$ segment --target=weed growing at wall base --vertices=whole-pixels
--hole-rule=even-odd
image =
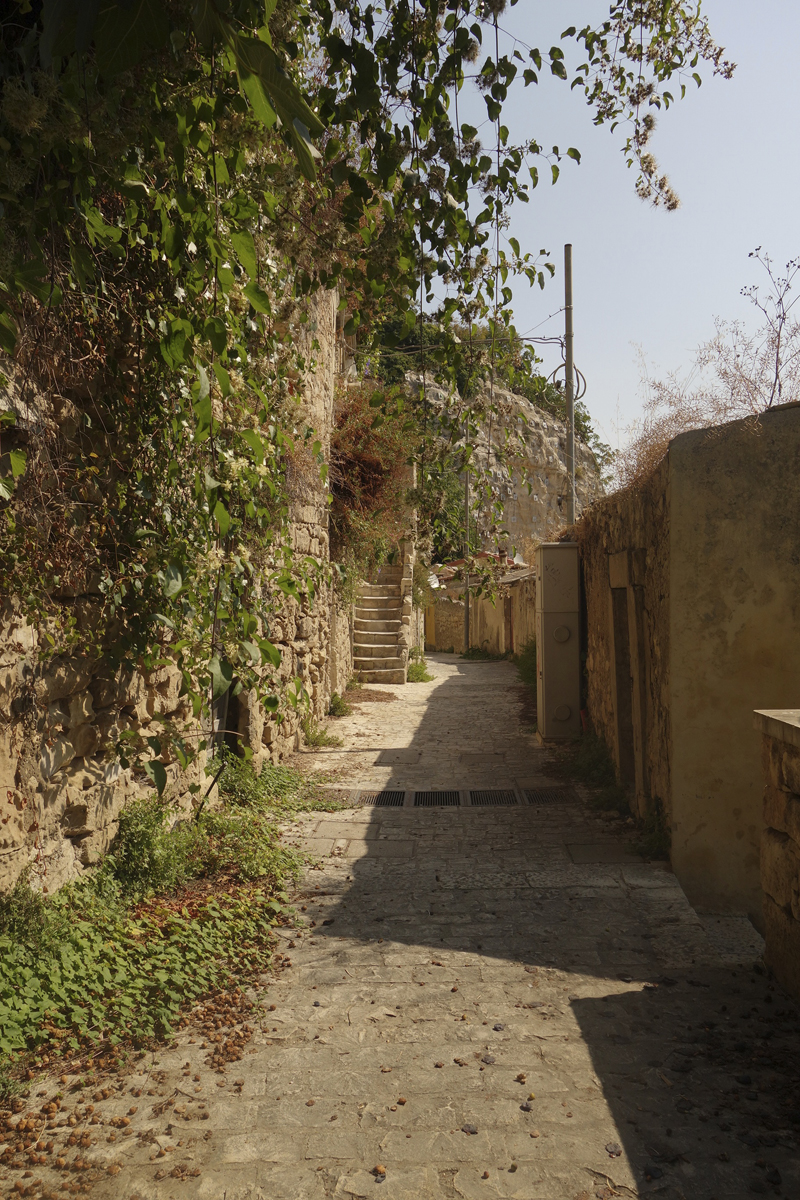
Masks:
[[[305,717],[302,723],[303,736],[305,745],[312,747],[339,746],[343,744],[342,739],[335,735],[329,733],[324,727],[317,724],[310,714]]]
[[[509,653],[499,654],[491,652],[483,646],[472,646],[466,651],[460,654],[461,659],[476,661],[502,661],[506,660],[510,657]]]
[[[264,768],[257,777],[249,764],[230,758],[219,781],[224,804],[170,826],[170,806],[152,796],[135,801],[121,814],[119,836],[100,869],[47,898],[33,891],[24,876],[10,895],[0,899],[0,1073],[19,1061],[20,1055],[82,1051],[100,1043],[114,1045],[126,1041],[140,1046],[171,1034],[183,1009],[204,996],[238,985],[271,965],[272,927],[285,911],[284,885],[297,876],[303,861],[297,853],[281,844],[274,818],[302,808],[327,806],[311,783],[287,768]]]
[[[412,661],[408,666],[407,679],[409,683],[426,682],[432,681],[436,677],[428,673],[427,668],[427,664],[424,658],[421,658],[416,661]]]
[[[341,717],[349,715],[353,712],[350,704],[337,693],[333,693],[329,704],[328,715],[336,717]]]
[[[537,684],[537,655],[535,638],[531,638],[523,647],[519,654],[514,656],[513,660],[521,679],[524,684],[535,691]]]

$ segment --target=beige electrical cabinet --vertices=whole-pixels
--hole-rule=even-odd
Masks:
[[[579,556],[577,543],[543,543],[536,551],[536,635],[537,657],[537,724],[539,735],[545,739],[574,739],[580,736]]]

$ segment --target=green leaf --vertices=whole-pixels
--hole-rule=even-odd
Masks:
[[[34,260],[25,264],[14,272],[13,279],[16,287],[33,295],[40,303],[56,305],[60,303],[62,296],[61,289],[55,284],[43,277],[47,271],[41,260]]]
[[[163,763],[157,760],[151,760],[145,764],[144,769],[146,774],[151,780],[155,786],[160,796],[163,792],[167,782],[167,774]]]
[[[252,429],[242,431],[241,436],[242,440],[250,447],[257,462],[260,463],[264,461],[265,455],[262,439],[256,431]]]
[[[225,322],[219,317],[211,317],[206,320],[204,328],[204,335],[210,343],[215,353],[220,354],[224,353],[227,345],[227,328]]]
[[[231,235],[231,241],[237,257],[241,265],[251,279],[255,278],[257,270],[256,250],[252,233],[248,230],[236,230]]]
[[[222,392],[223,397],[227,397],[231,392],[231,385],[230,376],[227,370],[219,363],[215,361],[213,368],[215,376]]]
[[[264,661],[268,661],[274,668],[280,667],[281,661],[281,653],[273,643],[266,639],[260,639],[258,644],[262,654]]]
[[[227,509],[222,502],[218,500],[213,511],[214,518],[217,520],[220,533],[223,537],[227,535],[230,525],[230,515]]]
[[[244,294],[256,312],[266,314],[272,313],[270,298],[255,282],[251,281],[243,289]]]
[[[216,700],[220,698],[229,689],[233,676],[233,668],[230,663],[222,661],[215,655],[211,660],[209,664],[209,670],[211,675],[212,687],[212,698]]]
[[[24,450],[14,449],[9,452],[9,458],[13,476],[15,479],[24,474],[26,467],[27,459],[27,455]]]
[[[164,594],[169,598],[173,597],[178,594],[183,586],[183,579],[182,566],[177,563],[170,563],[164,573]]]
[[[160,0],[129,0],[125,4],[119,0],[101,0],[94,33],[95,55],[100,74],[107,77],[132,68],[141,60],[166,44],[169,32],[169,25],[166,7]]]
[[[274,126],[277,119],[277,115],[270,102],[262,82],[258,77],[240,70],[239,75],[241,89],[249,102],[257,119],[267,128]]]
[[[238,70],[258,77],[262,82],[284,125],[290,125],[295,118],[301,121],[310,132],[318,136],[325,132],[325,126],[309,106],[296,84],[286,73],[275,51],[259,39],[233,35],[231,45],[236,61]]]
[[[12,318],[7,313],[0,313],[0,349],[10,356],[14,355],[16,348],[16,326]]]
[[[180,224],[175,225],[170,225],[167,229],[164,241],[164,248],[168,259],[172,260],[178,257],[182,250],[184,245],[184,239],[183,230]]]

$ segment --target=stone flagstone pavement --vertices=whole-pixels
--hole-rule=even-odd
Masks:
[[[508,663],[475,663],[440,654],[430,661],[434,683],[376,689],[397,699],[364,703],[334,725],[346,745],[306,756],[309,765],[339,772],[334,785],[350,796],[385,787],[404,793],[402,808],[365,806],[299,817],[286,836],[316,856],[295,897],[295,918],[279,931],[285,969],[259,992],[264,1014],[241,1038],[241,1053],[218,1074],[211,1062],[210,1024],[188,1027],[137,1076],[121,1077],[105,1115],[128,1112],[131,1091],[141,1093],[128,1125],[112,1144],[100,1137],[91,1153],[112,1166],[94,1196],[226,1200],[580,1200],[656,1196],[661,1200],[742,1200],[755,1194],[799,1196],[798,1008],[771,983],[758,962],[761,940],[745,918],[697,916],[666,864],[643,861],[630,849],[628,827],[593,814],[578,791],[546,805],[467,806],[472,789],[506,789],[522,799],[527,788],[564,784],[547,776],[548,753],[537,746],[524,716],[516,671]],[[457,806],[411,808],[415,789],[458,791]],[[77,1131],[93,1129],[80,1108]]]

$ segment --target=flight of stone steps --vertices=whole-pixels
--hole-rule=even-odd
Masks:
[[[378,576],[379,582],[361,584],[355,611],[354,638],[354,671],[363,683],[406,683],[406,652],[401,642],[402,620],[402,606],[401,589],[402,567],[382,567]]]

